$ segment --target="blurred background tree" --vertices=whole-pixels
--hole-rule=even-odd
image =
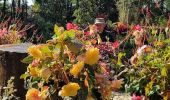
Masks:
[[[84,28],[85,27],[89,24],[93,23],[95,18],[98,17],[105,17],[108,21],[111,26],[113,22],[121,21],[120,22],[131,24],[144,23],[149,23],[147,24],[154,23],[166,23],[170,9],[170,0],[4,0],[0,0],[0,16],[1,14],[0,20],[4,20],[5,16],[6,18],[8,17],[19,18],[26,23],[31,23],[35,25],[35,29],[38,36],[43,36],[43,40],[40,42],[44,42],[49,39],[53,34],[53,28],[54,24],[56,24],[64,26],[69,22],[74,22],[78,24],[80,26]],[[29,35],[32,36],[33,30],[29,30]],[[33,1],[33,4],[29,5],[28,5],[30,1]]]

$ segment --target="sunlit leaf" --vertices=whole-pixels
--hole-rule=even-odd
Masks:
[[[47,54],[49,57],[51,55],[51,51],[48,46],[44,46],[40,49],[43,54]]]
[[[30,75],[28,74],[24,73],[26,74],[22,74],[20,77],[20,79],[22,79],[26,80],[26,78]]]
[[[34,58],[31,56],[26,56],[28,57],[24,58],[21,62],[28,64],[30,64],[33,60]]]
[[[67,36],[72,39],[76,38],[75,37],[75,31],[73,30],[68,30],[70,31],[66,31]]]
[[[164,66],[161,70],[161,74],[163,77],[167,77],[167,68],[165,67]]]

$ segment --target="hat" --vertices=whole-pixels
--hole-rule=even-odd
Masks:
[[[96,17],[94,25],[95,24],[106,24],[104,18],[97,18]]]

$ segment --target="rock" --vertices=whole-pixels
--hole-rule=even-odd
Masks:
[[[113,92],[113,96],[111,100],[131,100],[131,96],[129,94],[125,93],[123,93]]]

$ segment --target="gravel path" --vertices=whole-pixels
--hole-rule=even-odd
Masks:
[[[131,96],[129,94],[123,93],[113,92],[113,98],[110,100],[131,100]]]

